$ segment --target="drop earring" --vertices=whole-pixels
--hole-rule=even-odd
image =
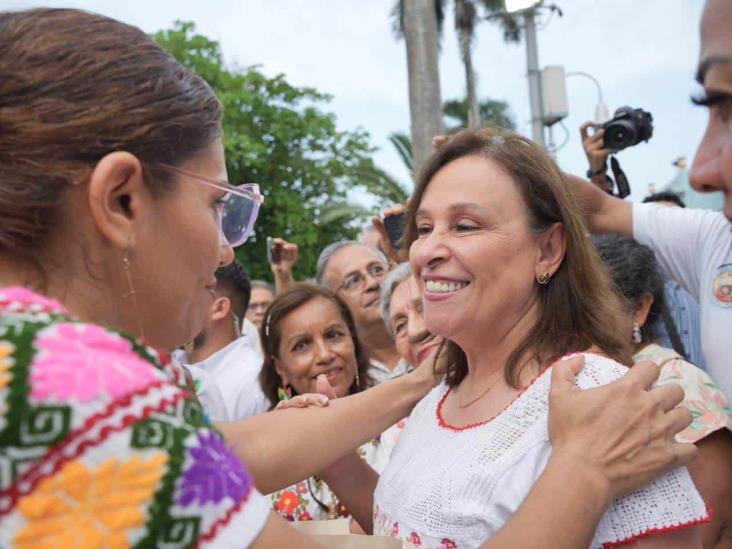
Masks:
[[[128,240],[128,244],[123,255],[122,259],[129,290],[129,292],[123,295],[123,299],[132,298],[132,304],[134,309],[134,313],[138,326],[138,337],[141,341],[145,339],[143,326],[140,318],[137,297],[138,291],[135,289],[131,273],[131,262],[129,256],[131,248],[131,240]]]
[[[633,341],[637,344],[641,343],[642,341],[642,336],[641,329],[639,325],[639,324],[634,322],[633,329]]]

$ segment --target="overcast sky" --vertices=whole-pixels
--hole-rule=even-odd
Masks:
[[[394,0],[125,0],[117,2],[97,0],[38,1],[0,0],[0,6],[7,9],[47,6],[79,7],[111,16],[151,32],[170,27],[175,19],[194,21],[199,32],[221,43],[227,64],[243,66],[258,65],[268,76],[283,72],[294,85],[311,86],[334,96],[329,108],[336,114],[340,129],[364,127],[380,150],[375,156],[377,163],[407,184],[408,176],[386,138],[392,131],[409,130],[409,117],[405,45],[393,37],[389,15]],[[544,17],[538,36],[540,65],[563,65],[567,71],[586,71],[601,81],[603,96],[611,112],[624,104],[652,111],[655,129],[653,140],[622,152],[620,158],[637,198],[643,196],[649,182],[664,185],[677,171],[670,163],[682,154],[691,159],[704,130],[705,111],[691,105],[688,97],[699,89],[692,80],[699,48],[698,26],[703,5],[702,0],[556,0],[565,16]],[[520,132],[530,134],[525,45],[505,45],[496,26],[487,22],[479,26],[473,53],[480,95],[508,101]],[[578,134],[578,125],[593,117],[598,92],[589,80],[575,76],[567,80],[570,114],[565,121],[570,139],[557,155],[562,168],[582,174],[587,168]],[[464,76],[451,16],[446,20],[440,62],[442,99],[464,97]],[[564,141],[564,131],[558,126],[555,133],[558,144]]]

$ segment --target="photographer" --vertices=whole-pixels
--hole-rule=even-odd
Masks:
[[[701,25],[701,51],[696,80],[704,86],[704,95],[693,102],[709,109],[708,125],[696,155],[690,175],[690,184],[699,192],[723,191],[725,199],[723,212],[669,208],[651,204],[632,204],[611,196],[596,186],[572,175],[566,176],[584,209],[590,230],[595,233],[618,233],[633,237],[653,250],[662,269],[685,288],[699,302],[701,321],[702,348],[707,368],[711,376],[716,378],[728,399],[732,393],[732,370],[729,363],[729,337],[732,320],[732,119],[729,112],[732,107],[732,34],[732,2],[709,0],[706,4]]]
[[[604,137],[605,131],[599,124],[589,121],[581,125],[580,130],[583,147],[589,162],[589,168],[587,174],[589,178],[593,183],[606,192],[611,193],[613,190],[613,182],[607,174],[607,161],[612,152],[609,148],[605,148],[604,143]],[[589,132],[590,128],[595,131],[591,134]]]

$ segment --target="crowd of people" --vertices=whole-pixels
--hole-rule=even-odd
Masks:
[[[251,279],[232,251],[245,243],[265,202],[257,184],[231,185],[226,178],[220,103],[205,81],[177,62],[140,29],[88,12],[60,8],[0,13],[0,547],[317,547],[319,543],[288,522],[343,520],[352,534],[392,537],[410,546],[435,548],[644,547],[732,547],[732,346],[732,5],[726,0],[706,0],[698,77],[710,119],[690,176],[695,190],[724,192],[723,212],[686,209],[679,196],[662,192],[636,204],[611,195],[601,128],[581,127],[591,181],[562,172],[542,148],[517,133],[487,128],[438,137],[408,205],[395,205],[384,216],[404,216],[405,235],[392,242],[380,218],[356,240],[335,242],[321,251],[311,281],[295,281],[298,246],[279,237],[270,241],[272,282]]]

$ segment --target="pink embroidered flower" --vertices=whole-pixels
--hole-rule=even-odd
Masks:
[[[313,519],[313,517],[306,511],[305,511],[299,515],[298,520],[301,521],[312,521]]]
[[[399,526],[397,522],[394,522],[392,526],[391,534],[389,535],[394,538],[398,537],[399,533]]]
[[[55,397],[63,400],[73,397],[82,402],[90,401],[103,392],[115,399],[145,387],[158,379],[154,367],[139,357],[128,340],[110,333],[98,326],[72,323],[62,323],[40,335],[37,340],[39,351],[31,366],[32,398],[39,400]]]
[[[28,311],[33,312],[64,313],[68,312],[57,301],[46,298],[22,287],[13,287],[0,290],[0,309],[6,309],[10,311]]]
[[[412,532],[409,537],[408,540],[410,542],[414,545],[418,547],[421,546],[421,541],[420,537],[416,532]]]
[[[308,487],[305,481],[296,484],[295,488],[296,488],[297,493],[301,494],[305,494],[308,493]]]
[[[457,545],[451,540],[446,538],[441,541],[441,549],[457,549]]]

